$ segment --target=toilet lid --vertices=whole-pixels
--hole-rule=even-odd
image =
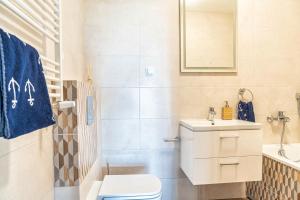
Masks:
[[[101,186],[98,197],[101,199],[116,199],[120,198],[125,199],[125,198],[136,199],[152,199],[161,195],[161,184],[160,180],[156,177],[152,175],[106,175]]]

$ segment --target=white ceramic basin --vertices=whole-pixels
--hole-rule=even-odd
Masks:
[[[262,125],[259,123],[255,123],[246,121],[238,120],[226,120],[216,119],[214,125],[212,125],[212,122],[205,119],[185,119],[180,121],[180,125],[185,127],[193,131],[212,131],[241,130],[254,130],[261,129]]]

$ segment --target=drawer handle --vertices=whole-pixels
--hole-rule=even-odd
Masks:
[[[235,139],[239,138],[239,135],[237,134],[233,134],[231,135],[220,135],[220,139],[234,138],[237,138]]]
[[[236,162],[232,163],[220,163],[221,166],[235,166],[241,164],[239,162]]]

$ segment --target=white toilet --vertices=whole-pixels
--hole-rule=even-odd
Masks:
[[[162,193],[161,188],[162,190],[160,179],[152,175],[146,174],[139,175],[106,175],[101,185],[98,193],[97,200],[154,200],[161,200]]]

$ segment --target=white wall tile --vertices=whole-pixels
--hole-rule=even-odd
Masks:
[[[142,12],[141,17],[141,55],[150,56],[156,56],[174,53],[178,54],[179,49],[179,45],[178,13],[178,3],[170,0],[161,1],[157,0],[152,1],[140,2],[140,8]]]
[[[101,119],[128,119],[139,118],[139,89],[135,88],[102,88],[101,95]]]
[[[140,114],[141,118],[171,118],[176,116],[177,114],[178,105],[177,96],[177,91],[176,89],[166,88],[141,88],[140,91]]]
[[[99,86],[104,87],[139,87],[139,56],[96,56],[94,64],[94,73],[95,77],[94,79]]]
[[[138,55],[140,50],[140,39],[139,16],[140,11],[137,6],[138,1],[134,0],[125,2],[121,0],[113,1],[101,1],[89,0],[86,4],[86,10],[87,16],[85,21],[86,27],[85,35],[85,39],[88,48],[92,49],[99,54],[104,55]]]
[[[164,0],[140,1],[136,0],[124,1],[119,0],[112,2],[107,0],[99,2],[95,0],[88,0],[89,15],[93,18],[87,20],[87,51],[94,54],[95,66],[101,63],[100,69],[97,68],[96,77],[101,77],[99,83],[103,87],[121,87],[117,89],[102,88],[104,93],[102,99],[102,118],[120,118],[124,119],[139,118],[144,131],[157,132],[153,130],[162,128],[160,123],[150,123],[156,128],[148,127],[144,119],[169,119],[175,116],[186,117],[197,117],[206,118],[208,106],[215,106],[219,117],[225,100],[229,100],[232,107],[236,106],[238,89],[243,87],[250,88],[254,94],[254,105],[258,121],[269,127],[265,120],[266,116],[279,110],[285,110],[291,116],[297,115],[295,93],[300,91],[300,80],[297,76],[300,72],[300,27],[299,23],[300,11],[300,2],[293,0],[278,1],[268,0],[261,1],[255,0],[239,0],[238,15],[237,53],[238,74],[200,74],[187,74],[179,72],[179,45],[178,2],[173,0]],[[265,142],[277,142],[278,135],[277,130],[270,128],[265,128]],[[96,60],[103,55],[119,55],[116,57],[101,61]],[[299,140],[295,133],[287,136],[290,142]],[[150,77],[144,73],[147,68],[154,70],[154,74]],[[139,66],[139,73],[137,76],[133,63]],[[139,64],[135,63],[133,57],[139,58]],[[140,96],[136,96],[136,90],[140,90]],[[297,127],[297,122],[293,122],[292,127]],[[159,136],[149,134],[148,136],[154,138]],[[141,132],[141,138],[148,137]],[[140,81],[137,86],[136,75]],[[126,87],[138,87],[130,90]],[[153,145],[158,147],[158,143]]]
[[[85,65],[85,61],[83,43],[84,42],[83,37],[83,20],[84,16],[83,7],[83,1],[79,0],[73,1],[67,0],[65,1],[61,1],[62,13],[62,30],[61,28],[62,36],[62,51],[63,49],[62,58],[63,56],[62,63],[62,78],[65,80],[72,80],[74,79],[78,80],[82,80],[86,77]]]
[[[179,59],[178,55],[164,55],[166,56],[160,55],[162,56],[143,56],[141,57],[140,66],[140,86],[143,87],[171,87],[178,86],[179,84],[179,78],[180,74],[179,69]],[[152,70],[153,74],[148,76],[147,71],[148,70]]]
[[[0,200],[21,200],[25,199],[36,200],[53,200],[54,180],[53,149],[53,142],[52,127],[27,134],[17,138],[8,140],[0,139]],[[61,2],[62,14],[62,36],[61,41],[63,49],[61,53],[63,58],[61,70],[63,79],[72,79],[83,80],[86,74],[85,67],[85,61],[83,43],[83,1],[79,0],[66,0]],[[42,53],[47,57],[54,58],[55,54],[53,50],[54,46],[53,42],[48,39],[44,42],[38,44],[39,47],[46,45],[46,50]],[[18,35],[26,32],[33,36],[37,34],[31,30],[26,26],[19,24],[18,30],[27,30],[25,31],[17,31]],[[1,26],[2,27],[3,21],[1,18]],[[25,37],[31,40],[32,38]]]
[[[128,25],[124,24],[116,25],[113,23],[111,23],[101,28],[95,27],[86,27],[85,30],[86,30],[85,37],[86,45],[85,43],[86,48],[92,49],[92,53],[93,52],[99,55],[138,55],[140,50],[139,42],[140,38],[139,27],[134,25]]]
[[[87,53],[95,61],[93,66],[97,66],[95,79],[101,88],[101,112],[102,116],[103,148],[115,150],[129,149],[142,150],[173,147],[162,142],[162,138],[176,133],[176,123],[172,119],[195,117],[206,118],[209,106],[214,106],[217,111],[217,117],[221,118],[221,108],[227,99],[234,109],[238,100],[237,93],[239,88],[250,88],[254,94],[254,105],[257,121],[264,124],[264,143],[279,143],[280,127],[275,124],[271,125],[266,122],[266,116],[279,110],[285,110],[292,119],[287,128],[286,142],[300,142],[299,123],[296,107],[295,93],[300,91],[300,36],[300,1],[290,0],[239,0],[238,15],[237,53],[238,74],[204,74],[200,73],[192,74],[179,73],[179,18],[178,1],[170,0],[132,0],[126,1],[118,0],[114,1],[106,0],[101,1],[93,0],[88,0],[87,6],[86,35]],[[185,191],[189,191],[192,199],[196,199],[197,191],[190,185],[175,180],[170,180],[179,166],[175,157],[165,160],[151,152],[145,160],[149,161],[149,171],[163,178],[165,194],[167,199],[181,199]],[[145,71],[148,67],[155,71],[152,76],[146,76]],[[135,68],[138,64],[139,71],[137,76]],[[124,119],[122,120],[105,120],[107,119]],[[96,60],[105,56],[103,60]],[[137,65],[136,58],[140,61]]]
[[[129,0],[131,1],[116,0],[112,1],[108,0],[104,0],[100,1],[96,0],[85,0],[85,10],[87,11],[85,15],[85,24],[88,26],[92,26],[102,28],[106,25],[120,24],[126,21],[126,24],[135,25],[139,25],[140,19],[136,16],[140,16],[141,11],[140,10],[140,5],[139,0]],[[107,19],[115,19],[112,21]]]
[[[102,123],[102,144],[103,150],[121,150],[138,149],[139,147],[139,120],[103,120]]]
[[[141,149],[153,149],[170,148],[174,148],[176,144],[177,143],[166,143],[163,139],[169,138],[173,138],[177,136],[178,136],[178,122],[177,120],[165,119],[142,119],[140,122],[141,147]]]
[[[33,139],[30,145],[26,144],[12,151],[5,155],[0,157],[0,168],[1,172],[0,187],[0,199],[10,200],[19,199],[43,199],[47,193],[53,190],[54,177],[53,172],[53,142],[52,135],[51,131],[46,133],[44,129],[42,134],[41,130],[29,135]],[[9,148],[9,145],[6,147]]]

